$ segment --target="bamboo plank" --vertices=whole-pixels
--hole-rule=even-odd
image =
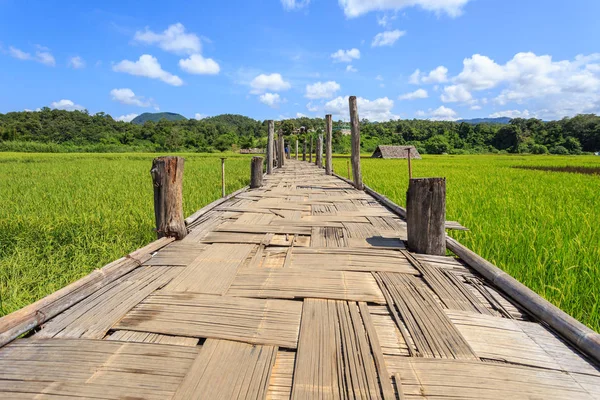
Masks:
[[[169,344],[174,345],[194,347],[198,345],[199,339],[195,338],[176,336],[164,335],[153,333],[122,330],[118,330],[105,337],[105,340],[128,342],[147,343]]]

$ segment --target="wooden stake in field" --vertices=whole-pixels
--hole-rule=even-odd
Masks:
[[[323,135],[321,134],[320,133],[317,139],[317,147],[316,152],[317,150],[316,157],[316,163],[317,167],[322,168],[323,166],[322,158],[323,152]]]
[[[263,177],[263,165],[264,157],[253,157],[251,163],[251,173],[250,188],[253,189],[262,187]]]
[[[411,149],[409,148],[407,148],[407,152],[408,168],[409,180],[412,179],[412,175],[411,158]]]
[[[157,235],[159,239],[163,237],[174,237],[178,240],[183,239],[187,234],[187,229],[184,222],[182,192],[184,164],[184,159],[181,157],[160,157],[154,159],[150,172],[153,180],[154,194],[154,203],[156,227]]]
[[[272,174],[273,170],[273,163],[274,141],[274,121],[269,119],[268,124],[268,132],[267,155],[267,174]]]
[[[349,158],[347,161],[347,177],[350,181],[351,177],[351,165],[350,167],[351,162]]]
[[[326,174],[331,176],[333,172],[332,163],[332,114],[327,114],[325,120],[326,118],[326,142],[325,149],[326,155],[325,166]]]
[[[221,177],[222,195],[222,197],[225,197],[226,195],[225,182],[225,162],[226,158],[221,158],[221,173],[222,171]]]
[[[364,186],[363,185],[360,161],[360,121],[357,106],[357,101],[356,96],[350,96],[349,101],[349,105],[351,129],[351,158],[353,173],[353,178],[354,186],[359,190],[363,190]]]
[[[422,178],[409,180],[409,188],[407,192],[407,224],[408,246],[411,251],[423,254],[438,255],[442,256],[446,254],[446,236],[445,231],[446,209],[446,183],[445,178]]]

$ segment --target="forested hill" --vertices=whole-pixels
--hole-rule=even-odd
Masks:
[[[266,146],[267,126],[265,122],[238,115],[221,115],[200,120],[191,119],[172,121],[162,119],[157,122],[147,121],[140,125],[116,121],[110,115],[103,113],[91,115],[84,111],[67,111],[46,108],[35,112],[13,112],[0,115],[0,151],[95,151],[100,152],[133,151],[223,151]],[[378,144],[413,144],[423,153],[438,154],[445,153],[456,154],[501,152],[543,154],[549,152],[557,154],[576,154],[600,151],[600,117],[593,115],[581,115],[571,118],[546,122],[536,119],[513,119],[506,125],[483,123],[474,125],[466,122],[433,121],[425,120],[401,120],[378,123],[361,120],[361,144],[364,152],[372,152]],[[325,129],[324,119],[299,118],[276,122],[276,129],[282,129],[287,136],[293,134],[295,128],[306,126],[314,136]],[[341,129],[334,129],[334,152],[347,153],[350,149],[350,137],[342,135]],[[344,125],[341,121],[334,123],[334,128]]]
[[[158,122],[163,119],[169,121],[180,121],[188,119],[179,114],[175,113],[165,112],[160,113],[144,113],[134,118],[130,123],[139,124],[143,124],[148,121],[154,122]]]

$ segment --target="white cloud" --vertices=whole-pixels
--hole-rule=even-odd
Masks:
[[[354,67],[352,65],[348,65],[346,68],[346,71],[349,72],[358,72],[358,70]]]
[[[200,113],[195,113],[194,118],[194,119],[199,120],[206,118],[206,116]]]
[[[373,11],[400,10],[405,8],[417,6],[425,10],[433,12],[439,15],[444,13],[452,17],[456,17],[462,14],[464,6],[471,0],[338,0],[339,3],[347,17],[352,18],[357,17],[366,13]]]
[[[119,102],[123,104],[133,105],[141,107],[149,107],[153,105],[152,99],[146,100],[141,96],[136,96],[132,90],[128,88],[122,88],[118,89],[112,89],[110,93],[113,101]]]
[[[291,84],[283,79],[280,73],[273,73],[268,75],[266,74],[261,74],[255,77],[250,83],[252,89],[251,93],[256,94],[264,93],[266,91],[271,91],[275,92],[287,90],[291,88]]]
[[[440,107],[432,111],[432,110],[429,111],[429,115],[431,120],[448,121],[452,121],[457,119],[457,113],[453,110],[449,108],[444,106],[440,106]]]
[[[462,85],[453,85],[444,87],[444,91],[441,96],[441,100],[444,102],[468,102],[472,100],[472,96],[470,92]]]
[[[392,46],[398,39],[407,33],[404,31],[396,30],[391,31],[387,31],[379,33],[375,36],[371,44],[372,47]]]
[[[474,105],[469,108],[472,110],[477,111],[482,109],[482,106],[478,105]]]
[[[335,93],[341,89],[341,86],[337,82],[333,81],[326,82],[318,82],[311,85],[306,85],[306,92],[305,97],[311,99],[332,98],[335,94]]]
[[[423,89],[419,89],[413,92],[404,94],[399,96],[399,100],[406,100],[423,99],[428,98],[428,92]]]
[[[67,99],[63,99],[58,101],[53,102],[50,104],[50,108],[69,111],[73,111],[77,110],[81,111],[85,109],[83,106],[76,104],[72,101]]]
[[[383,81],[384,79],[381,75],[377,75],[375,79],[379,81]]]
[[[75,69],[79,69],[84,68],[86,64],[84,60],[79,56],[73,56],[75,57],[71,57],[68,62],[68,66]]]
[[[177,23],[169,26],[166,30],[161,33],[156,33],[150,30],[146,27],[145,31],[138,31],[135,33],[134,40],[140,42],[148,44],[156,44],[162,49],[166,51],[178,54],[187,54],[200,53],[201,49],[201,40],[195,33],[187,33],[183,24]]]
[[[500,89],[500,93],[494,98],[494,102],[501,105],[512,103],[520,104],[531,103],[541,118],[553,119],[583,113],[600,113],[600,71],[594,62],[600,59],[600,54],[580,55],[571,60],[554,61],[550,55],[539,55],[530,52],[517,54],[505,64],[499,64],[488,57],[478,54],[464,60],[462,72],[452,80],[471,92]]]
[[[259,101],[273,108],[277,108],[281,102],[281,99],[279,94],[273,93],[265,93],[259,96]]]
[[[377,23],[381,26],[385,28],[385,27],[389,27],[391,25],[391,21],[395,20],[397,18],[396,15],[385,15],[382,17],[377,17]]]
[[[282,5],[285,10],[290,11],[302,9],[310,4],[310,0],[281,0]]]
[[[489,115],[490,118],[498,118],[502,117],[515,118],[534,118],[535,116],[528,110],[522,110],[524,111],[516,110],[507,110],[505,111],[497,112]]]
[[[298,112],[296,115],[296,118],[304,118],[308,117],[308,116],[302,113]]]
[[[129,122],[130,122],[135,118],[139,115],[138,114],[132,113],[130,114],[122,115],[115,119],[118,121]]]
[[[350,63],[354,59],[360,59],[360,52],[358,49],[354,48],[353,49],[347,50],[343,50],[341,49],[331,55],[331,58],[333,58],[335,62],[345,62]]]
[[[156,58],[148,54],[144,54],[135,62],[127,60],[124,60],[113,66],[113,70],[117,72],[122,72],[138,76],[142,76],[154,79],[159,79],[168,84],[175,86],[180,86],[184,83],[179,77],[168,72],[162,69]]]
[[[312,102],[309,102],[306,106],[307,110],[310,112],[317,112],[319,110],[318,106],[313,105]]]
[[[426,112],[422,110],[419,110],[415,112],[415,116],[421,118],[426,116]]]
[[[212,59],[206,58],[199,54],[193,54],[187,59],[180,59],[179,64],[180,68],[189,73],[202,75],[203,74],[210,75],[214,75],[220,73],[220,68],[219,64]]]
[[[448,74],[448,70],[445,66],[440,66],[426,74],[422,73],[418,68],[409,78],[409,83],[414,84],[418,84],[422,83],[426,84],[443,83],[448,81],[447,72]]]
[[[34,56],[17,48],[10,46],[9,49],[9,54],[13,57],[22,60],[32,60],[43,64],[49,66],[55,66],[56,64],[55,59],[48,49],[42,46],[36,45],[37,49]]]
[[[393,114],[392,109],[394,106],[394,102],[386,97],[373,100],[369,100],[360,97],[356,99],[360,118],[375,121],[386,121],[399,119],[399,116]],[[349,106],[348,97],[338,97],[325,104],[324,109],[325,113],[332,114],[336,118],[340,118],[344,120],[349,120]]]

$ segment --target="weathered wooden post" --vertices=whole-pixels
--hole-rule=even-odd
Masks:
[[[178,240],[183,239],[187,234],[187,229],[184,222],[182,192],[184,165],[184,158],[180,157],[160,157],[154,159],[152,165],[150,172],[153,180],[154,194],[154,203],[156,230],[158,238],[167,237],[174,237]]]
[[[296,138],[295,154],[295,160],[298,160],[298,152],[299,140],[297,139]]]
[[[309,162],[312,163],[313,159],[313,136],[311,132],[310,139],[310,145],[309,158]]]
[[[350,159],[348,159],[347,162],[347,177],[350,181],[351,177],[351,172]]]
[[[306,161],[307,145],[307,140],[306,133],[304,130],[303,141],[303,150],[302,161]]]
[[[271,175],[273,171],[273,167],[274,135],[274,121],[269,119],[268,124],[268,132],[267,155],[267,174]]]
[[[253,189],[262,187],[263,177],[263,165],[264,157],[253,157],[251,161],[251,173],[250,188]]]
[[[408,148],[407,149],[408,166],[409,180],[412,179],[412,175],[411,158],[411,150],[412,149]]]
[[[283,136],[283,132],[281,130],[279,133],[279,147],[280,145],[279,152],[279,156],[280,154],[278,166],[280,168],[284,166],[285,164],[285,140]]]
[[[332,160],[332,114],[327,114],[325,120],[326,118],[326,143],[325,148],[326,156],[325,165],[326,175],[333,175]]]
[[[323,168],[322,156],[323,154],[323,135],[321,134],[320,133],[317,139],[317,146],[316,163],[317,167],[322,168]]]
[[[360,161],[360,121],[357,106],[357,101],[356,96],[350,96],[349,101],[349,105],[351,128],[351,158],[353,173],[353,178],[354,186],[359,190],[364,190]]]
[[[222,195],[222,197],[225,197],[226,195],[225,182],[225,162],[226,158],[221,158],[221,173],[222,171],[221,177]]]
[[[446,182],[445,178],[421,178],[419,179],[410,179],[407,194],[407,224],[408,246],[410,250],[420,254],[440,255],[442,256],[446,254],[446,236],[445,231],[446,209]]]

